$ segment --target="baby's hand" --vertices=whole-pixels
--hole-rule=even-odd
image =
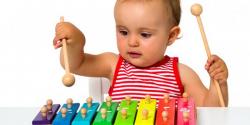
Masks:
[[[208,72],[211,78],[218,81],[221,84],[223,84],[227,82],[228,75],[228,71],[227,67],[225,63],[221,58],[216,55],[211,55],[211,56],[207,61],[206,66],[205,64],[205,68]]]
[[[68,22],[61,22],[57,24],[55,30],[55,36],[53,42],[54,48],[56,48],[56,49],[61,47],[62,45],[61,41],[62,39],[66,39],[68,44],[72,44],[85,42],[85,38],[82,32],[76,27],[72,24]]]

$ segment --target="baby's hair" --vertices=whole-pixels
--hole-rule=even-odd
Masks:
[[[180,0],[163,0],[166,1],[168,4],[169,2],[170,10],[171,8],[172,17],[175,19],[173,21],[174,25],[179,25],[181,17],[181,9]]]
[[[169,17],[171,24],[172,22],[173,26],[179,25],[181,17],[181,9],[180,0],[160,0],[165,3],[167,12],[170,14],[170,19]],[[146,1],[144,2],[153,1],[157,1],[155,0],[133,0],[136,1]],[[119,2],[125,2],[130,0],[117,0],[117,4]]]

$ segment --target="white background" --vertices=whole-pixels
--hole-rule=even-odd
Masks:
[[[5,0],[1,0],[0,3],[0,100],[0,106],[40,106],[44,104],[47,98],[51,98],[58,103],[63,103],[69,96],[77,102],[83,103],[88,96],[88,78],[80,76],[76,76],[76,82],[74,86],[70,88],[64,87],[61,82],[61,78],[64,72],[59,63],[59,50],[55,50],[52,45],[52,41],[54,36],[54,28],[60,16],[65,16],[65,20],[73,23],[83,31],[87,40],[85,51],[91,53],[96,54],[107,51],[117,52],[115,41],[115,26],[113,16],[113,7],[116,0]],[[178,56],[181,62],[186,64],[193,68],[199,75],[206,86],[209,86],[209,77],[207,73],[204,69],[204,65],[206,61],[206,56],[201,37],[195,17],[190,14],[190,6],[197,2],[203,5],[204,11],[202,15],[202,19],[210,46],[211,51],[224,59],[229,69],[229,77],[228,81],[229,87],[229,106],[233,107],[238,106],[250,106],[250,100],[248,99],[250,83],[249,75],[250,73],[250,57],[249,26],[250,19],[249,15],[250,9],[249,4],[249,0],[182,0],[182,19],[180,25],[182,29],[182,38],[178,40],[167,50],[167,54],[171,56]]]

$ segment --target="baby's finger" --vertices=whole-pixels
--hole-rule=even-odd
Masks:
[[[62,45],[61,40],[57,37],[55,37],[53,41],[53,45],[55,49],[60,48]]]
[[[55,30],[56,32],[58,28],[59,29],[63,27],[64,26],[64,22],[60,22],[56,24]]]
[[[57,41],[59,42],[55,45],[54,46],[55,49],[62,47],[62,42],[61,41]]]
[[[213,71],[209,72],[210,77],[213,78],[218,74],[222,72],[223,72],[222,68],[219,68],[215,69]]]
[[[211,63],[210,65],[207,61],[205,65],[206,66],[204,66],[207,71],[208,71],[211,65]]]
[[[56,49],[62,46],[61,40],[63,39],[67,39],[67,38],[66,34],[60,33],[62,34],[57,34],[54,39],[53,42],[54,48]]]
[[[53,45],[55,49],[60,48],[62,43],[61,42],[61,38],[59,37],[55,37],[53,40]]]
[[[211,55],[209,59],[208,57],[206,64],[205,65],[205,69],[208,70],[209,70],[211,65],[216,61],[217,57],[214,55],[212,55],[212,57]]]
[[[216,61],[220,59],[219,58],[217,55],[211,55],[209,59],[208,57],[208,61],[207,59],[208,64],[211,64]]]
[[[221,66],[220,62],[215,62],[212,64],[211,65],[208,70],[209,74],[210,73],[217,69],[221,67]]]
[[[227,75],[226,77],[225,72],[222,72],[218,73],[218,74],[214,76],[214,79],[218,81],[219,83],[223,83],[227,81]]]

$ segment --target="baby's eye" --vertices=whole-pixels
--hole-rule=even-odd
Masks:
[[[147,38],[151,37],[152,34],[148,33],[141,33],[141,36],[145,38]]]
[[[119,31],[121,35],[125,36],[129,33],[126,31],[123,30]]]

